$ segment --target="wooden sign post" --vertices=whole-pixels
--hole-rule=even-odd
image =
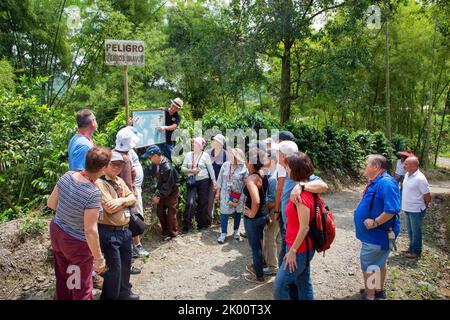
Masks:
[[[128,67],[126,64],[123,68],[124,78],[124,95],[125,113],[125,117],[126,125],[129,125],[128,120],[129,111],[128,109],[129,105],[128,90]]]
[[[129,112],[128,81],[128,65],[137,66],[143,66],[145,62],[145,47],[143,41],[115,40],[105,40],[105,63],[108,65],[118,65],[123,66],[124,82],[124,93],[125,115],[126,124],[128,125]]]

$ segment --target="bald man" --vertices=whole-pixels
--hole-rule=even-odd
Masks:
[[[428,182],[425,176],[419,169],[419,161],[417,157],[412,156],[407,158],[404,163],[404,167],[406,171],[405,177],[403,182],[402,195],[402,209],[405,213],[409,238],[409,249],[403,252],[407,255],[406,256],[413,259],[417,259],[420,257],[422,250],[422,223],[431,199],[431,195]]]

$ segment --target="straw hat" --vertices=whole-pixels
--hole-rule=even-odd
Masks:
[[[171,103],[177,107],[177,109],[182,109],[183,105],[183,101],[178,97],[173,100],[171,100]]]

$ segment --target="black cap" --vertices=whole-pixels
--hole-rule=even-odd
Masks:
[[[293,134],[291,132],[287,131],[281,131],[276,135],[272,136],[272,137],[276,142],[278,139],[278,142],[287,141],[291,141],[296,142],[297,140]]]

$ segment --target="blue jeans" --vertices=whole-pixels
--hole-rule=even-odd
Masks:
[[[278,259],[278,267],[280,268],[283,261],[284,261],[284,257],[286,254],[286,243],[285,238],[286,232],[285,227],[283,222],[281,220],[280,225],[280,230],[281,244],[280,251]]]
[[[409,247],[409,251],[420,255],[422,251],[422,225],[423,219],[426,213],[426,209],[421,212],[405,212],[408,233],[410,242]]]
[[[279,268],[281,268],[281,266],[284,260],[284,258],[287,252],[287,247],[285,239],[286,234],[285,225],[283,221],[280,221],[280,230],[281,244],[280,251],[278,259]],[[298,300],[298,290],[297,286],[293,280],[289,285],[291,299]]]
[[[295,282],[297,289],[297,298],[300,300],[313,300],[314,298],[313,288],[310,273],[310,268],[309,263],[307,266],[307,252],[297,254],[297,267],[295,271],[291,272],[285,268],[286,264],[286,260],[283,260],[275,279],[273,292],[275,300],[287,300],[291,299],[291,283]],[[313,258],[315,249],[311,249],[309,252],[309,262]]]
[[[220,218],[221,228],[221,232],[227,234],[228,220],[229,217],[233,215],[230,214],[221,214]],[[234,220],[234,225],[233,230],[235,231],[239,230],[239,227],[242,213],[238,212],[236,212],[233,214]]]
[[[101,249],[105,258],[108,271],[105,272],[104,277],[104,282],[100,299],[119,299],[122,297],[127,297],[131,291],[130,276],[132,252],[131,253],[132,237],[130,229],[124,230],[110,230],[100,224],[98,225]]]
[[[244,217],[244,224],[245,230],[249,244],[251,248],[253,261],[253,267],[255,271],[257,277],[260,278],[264,276],[263,269],[263,253],[262,248],[263,234],[264,228],[267,223],[267,217],[265,214],[264,216],[252,219]]]
[[[173,144],[169,143],[166,143],[158,145],[164,156],[171,161],[172,161],[172,152],[174,148]]]

